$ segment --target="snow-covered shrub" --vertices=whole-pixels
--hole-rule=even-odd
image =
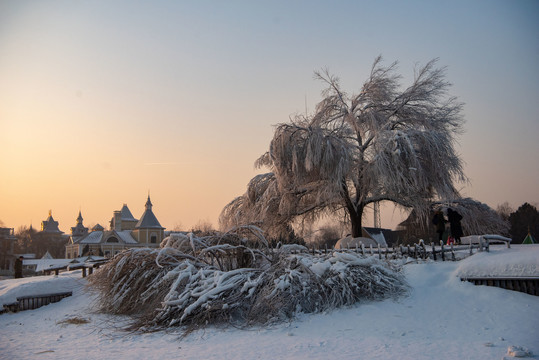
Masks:
[[[109,313],[135,315],[134,328],[146,330],[186,324],[188,330],[211,324],[231,323],[237,326],[262,325],[289,319],[299,312],[311,313],[324,311],[366,300],[379,300],[400,296],[407,292],[408,287],[402,274],[396,266],[373,257],[365,258],[358,254],[336,252],[332,254],[314,256],[306,252],[292,253],[288,247],[270,250],[260,232],[252,228],[239,228],[235,233],[199,238],[191,234],[168,238],[163,241],[161,249],[133,249],[119,254],[100,270],[90,277],[90,284],[101,292],[99,306],[101,310]],[[247,230],[255,236],[249,239],[240,234]]]

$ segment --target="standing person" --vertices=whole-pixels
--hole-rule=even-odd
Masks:
[[[450,224],[450,231],[457,244],[461,244],[461,237],[463,234],[463,232],[461,224],[462,216],[456,211],[449,208],[447,212],[448,216],[448,221]]]
[[[24,260],[23,256],[21,256],[17,259],[16,259],[14,267],[15,274],[14,275],[15,278],[22,278],[23,276],[22,274],[23,258]]]
[[[443,214],[442,210],[437,210],[434,215],[433,219],[432,220],[433,223],[436,227],[436,231],[438,234],[438,238],[440,242],[443,238],[443,235],[445,231],[445,227],[446,221]]]

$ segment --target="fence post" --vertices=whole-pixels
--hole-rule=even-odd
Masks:
[[[365,254],[365,250],[364,245],[365,244],[361,243],[361,250],[363,257]]]
[[[434,242],[431,242],[431,247],[433,256],[433,260],[435,261],[437,260],[436,257],[436,252]]]
[[[442,261],[445,261],[445,257],[444,244],[442,240],[440,240],[441,250]]]
[[[478,251],[481,252],[483,251],[483,236],[479,236],[479,244]]]
[[[383,259],[382,258],[381,251],[381,247],[379,243],[378,245],[378,250],[379,260]]]

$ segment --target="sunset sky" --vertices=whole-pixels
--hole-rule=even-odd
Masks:
[[[462,193],[494,207],[506,201],[515,208],[526,202],[539,203],[539,1],[218,1],[51,1],[1,0],[0,5],[0,219],[6,227],[39,226],[50,211],[67,234],[81,209],[85,226],[99,224],[107,227],[114,210],[127,203],[135,217],[141,217],[149,190],[156,215],[164,227],[188,229],[202,221],[216,224],[220,211],[231,199],[244,193],[249,179],[266,169],[254,169],[254,161],[268,149],[275,124],[287,121],[292,114],[310,112],[321,99],[323,84],[313,79],[313,71],[326,67],[341,78],[344,90],[357,92],[365,80],[375,57],[381,54],[386,65],[397,60],[404,85],[409,84],[415,66],[439,57],[439,66],[447,66],[447,78],[453,85],[450,92],[465,104],[466,133],[460,137],[458,147],[471,183],[462,185]],[[382,226],[393,228],[402,216],[388,207],[382,216]],[[365,225],[373,224],[369,215]]]

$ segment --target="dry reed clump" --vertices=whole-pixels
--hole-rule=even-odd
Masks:
[[[353,304],[359,301],[384,299],[404,295],[409,289],[400,270],[389,263],[355,254],[337,252],[329,255],[314,256],[307,253],[294,254],[280,249],[271,250],[257,229],[247,228],[254,236],[250,239],[237,232],[198,238],[192,234],[169,237],[162,244],[160,249],[139,249],[126,251],[113,258],[107,265],[90,277],[90,285],[100,291],[99,306],[102,311],[114,314],[125,314],[134,315],[133,329],[149,331],[174,326],[185,325],[187,331],[211,324],[229,323],[238,326],[263,325],[289,319],[299,312],[313,313]]]

